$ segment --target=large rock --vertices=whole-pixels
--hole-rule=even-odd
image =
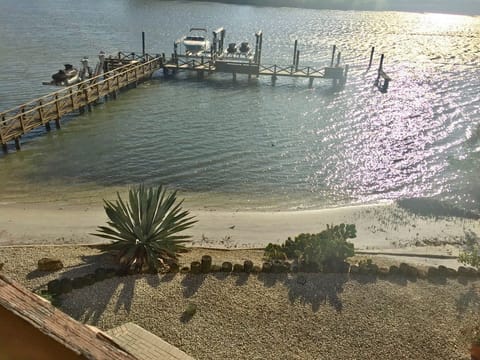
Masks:
[[[0,263],[0,271],[2,271],[4,264],[5,263]]]
[[[63,264],[61,260],[53,258],[43,258],[38,261],[38,270],[43,271],[57,271],[62,269],[63,268]]]

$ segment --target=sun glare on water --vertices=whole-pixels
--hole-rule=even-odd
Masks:
[[[433,32],[448,32],[457,30],[471,23],[473,19],[467,16],[445,14],[433,13],[424,14],[424,18],[422,22],[422,26],[423,30]]]

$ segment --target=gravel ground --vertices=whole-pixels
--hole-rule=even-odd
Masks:
[[[312,274],[286,275],[282,274],[242,275],[147,275],[113,278],[63,296],[61,309],[75,318],[106,330],[131,320],[198,359],[404,359],[468,359],[468,341],[462,331],[480,318],[480,281],[464,283],[453,280],[438,284],[422,280],[411,282],[404,279],[380,280],[367,277],[348,278],[342,275]],[[90,272],[113,259],[107,255],[99,256],[99,250],[85,247],[68,246],[62,247],[34,247],[0,248],[0,261],[5,263],[3,272],[34,290],[44,287],[47,282],[63,273],[68,277]],[[226,260],[241,262],[248,258],[260,265],[262,251],[217,251],[196,249],[182,258],[187,263],[206,253],[211,254],[216,264]],[[36,271],[36,261],[43,256],[61,257],[67,267],[61,272],[47,274]],[[197,313],[191,318],[184,318],[183,313],[190,301],[197,305]]]

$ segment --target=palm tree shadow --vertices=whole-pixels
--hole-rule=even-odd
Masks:
[[[327,304],[333,307],[337,312],[341,312],[343,308],[343,304],[339,295],[339,294],[343,292],[343,287],[348,279],[348,275],[343,273],[329,274],[310,274],[300,273],[295,276],[286,279],[285,284],[289,290],[288,296],[291,303],[298,301],[303,304],[311,304],[313,312],[319,311],[321,305]]]

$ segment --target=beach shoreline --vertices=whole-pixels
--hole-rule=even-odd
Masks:
[[[351,240],[354,244],[356,250],[372,251],[407,254],[446,255],[456,256],[469,236],[480,234],[480,221],[455,217],[436,217],[418,216],[400,207],[395,203],[371,204],[311,210],[275,211],[233,210],[195,207],[190,207],[187,201],[185,206],[198,221],[187,233],[193,236],[191,246],[199,247],[233,249],[238,248],[263,248],[269,243],[280,243],[301,233],[316,233],[325,229],[327,225],[344,223],[357,225],[357,237]],[[25,204],[19,203],[0,204],[0,245],[83,244],[102,243],[102,239],[93,235],[98,227],[105,224],[107,220],[103,207],[100,203],[80,204],[53,202]],[[454,259],[449,265],[456,266]]]

